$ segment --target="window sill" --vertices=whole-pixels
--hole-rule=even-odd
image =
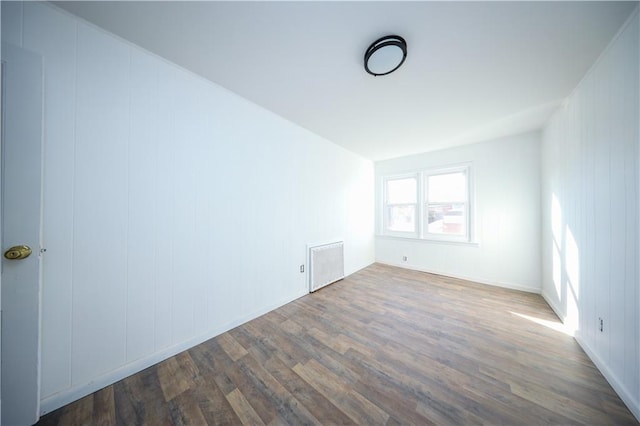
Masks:
[[[480,247],[480,243],[476,241],[462,241],[439,239],[428,239],[411,237],[395,236],[379,234],[376,234],[376,239],[395,240],[402,241],[406,241],[426,243],[431,243],[451,245],[457,245],[471,247]]]

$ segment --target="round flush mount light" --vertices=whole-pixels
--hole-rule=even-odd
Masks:
[[[380,76],[389,74],[396,70],[402,65],[406,58],[407,54],[407,43],[402,37],[395,35],[389,35],[379,39],[372,43],[366,51],[364,57],[364,67],[367,72],[375,76]]]

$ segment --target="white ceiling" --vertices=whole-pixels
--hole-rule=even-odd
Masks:
[[[178,64],[342,146],[374,161],[442,148],[539,128],[564,98],[568,96],[636,6],[637,2],[403,2],[394,1],[316,2],[181,2],[73,2],[54,2],[74,14]],[[374,77],[363,71],[363,54],[370,43],[386,34],[399,34],[408,41],[408,56],[404,65],[390,76]]]

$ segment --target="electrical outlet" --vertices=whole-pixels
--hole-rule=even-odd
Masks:
[[[301,264],[300,267],[300,273],[304,273],[305,270],[304,265],[305,264]]]
[[[407,256],[403,256],[402,260],[405,262],[409,259],[408,258]]]
[[[603,322],[604,322],[602,318],[599,318],[599,328],[600,332],[603,332]]]

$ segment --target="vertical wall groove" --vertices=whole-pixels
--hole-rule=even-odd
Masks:
[[[74,74],[73,113],[73,152],[72,175],[70,183],[73,189],[71,199],[71,205],[72,223],[75,223],[75,200],[76,196],[75,189],[75,185],[76,179],[75,175],[77,160],[77,121],[76,116],[78,99],[77,98],[78,89],[77,85],[78,63],[78,24],[74,22],[74,53],[73,70]],[[72,353],[74,336],[73,327],[73,323],[69,321],[69,353]],[[68,359],[69,379],[69,387],[73,382],[73,373],[72,358],[70,355]],[[75,227],[71,226],[71,253],[74,253]],[[69,280],[72,296],[74,289],[73,272]],[[73,318],[73,303],[70,303],[70,317]],[[71,255],[71,271],[74,270],[74,266],[73,255]]]

